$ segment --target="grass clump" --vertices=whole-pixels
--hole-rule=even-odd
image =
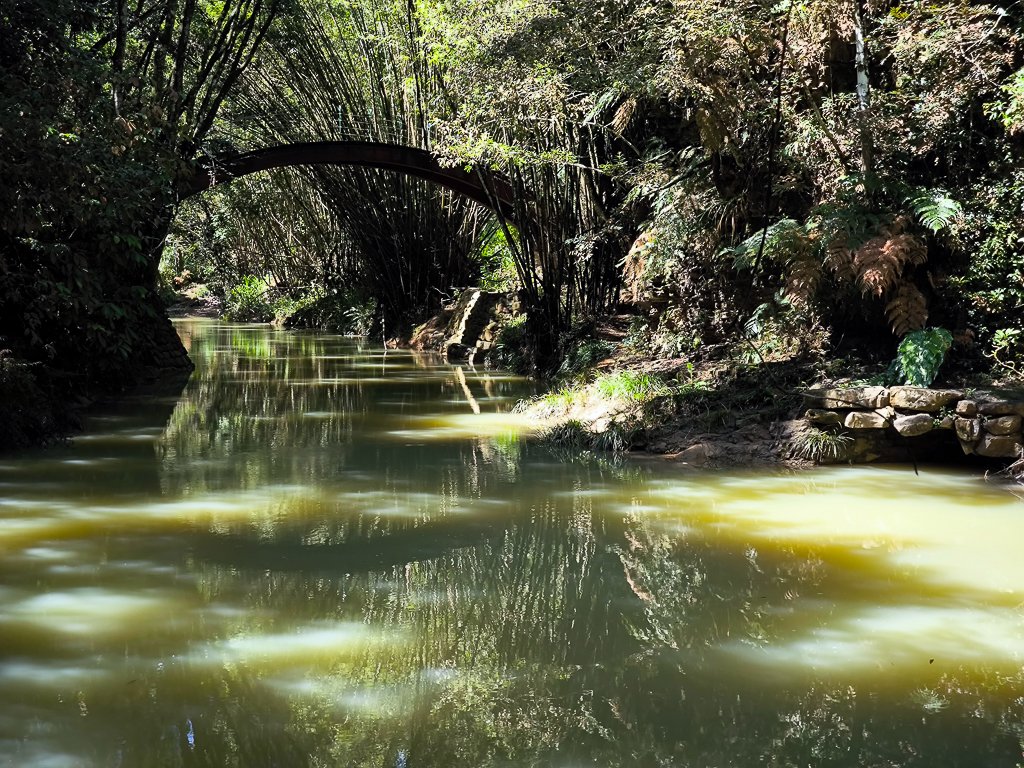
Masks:
[[[671,394],[671,388],[658,377],[645,373],[626,371],[619,371],[602,376],[595,380],[593,385],[596,391],[607,399],[619,399],[638,403],[642,403]]]
[[[594,431],[581,421],[576,419],[568,419],[551,427],[540,436],[544,443],[559,448],[617,454],[629,451],[633,444],[638,428],[636,424],[623,421],[612,421],[601,431]]]
[[[845,457],[847,450],[853,442],[853,438],[849,435],[840,433],[820,430],[812,430],[800,436],[796,445],[796,455],[819,464],[828,461],[836,461]]]

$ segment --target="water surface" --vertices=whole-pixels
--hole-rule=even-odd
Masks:
[[[1024,763],[1024,502],[971,474],[924,468],[844,468],[801,473],[686,473],[665,464],[553,453],[529,442],[529,426],[509,411],[531,385],[501,373],[442,365],[434,358],[362,347],[350,339],[199,320],[177,325],[198,367],[182,396],[139,398],[99,411],[73,446],[0,460],[0,766],[849,766],[1016,766]]]

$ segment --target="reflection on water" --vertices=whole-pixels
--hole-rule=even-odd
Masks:
[[[508,412],[529,386],[514,377],[441,365],[431,358],[361,348],[349,340],[192,320],[178,325],[198,368],[180,401],[145,397],[98,414],[74,447],[0,460],[0,766],[75,766],[1015,766],[1024,762],[1024,504],[974,477],[936,470],[840,469],[801,474],[683,474],[666,466],[553,456],[529,442],[529,427]]]

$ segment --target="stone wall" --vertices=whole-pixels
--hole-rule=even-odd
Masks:
[[[460,361],[465,360],[472,364],[483,362],[495,346],[502,316],[510,312],[510,301],[507,294],[483,291],[479,289],[467,289],[460,296],[452,312],[442,350],[449,361]]]
[[[1024,448],[1022,421],[1024,414],[1024,391],[968,391],[911,387],[882,387],[876,386],[810,390],[804,394],[809,409],[805,414],[806,420],[819,427],[844,430],[856,438],[866,437],[874,431],[880,437],[916,438],[934,432],[946,433],[951,445],[958,443],[963,453],[996,459],[1011,459],[1020,456]]]

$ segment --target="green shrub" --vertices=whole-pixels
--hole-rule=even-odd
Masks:
[[[992,351],[989,355],[995,363],[996,369],[999,373],[1009,374],[1019,378],[1024,377],[1024,367],[1017,360],[1024,351],[1024,331],[1018,328],[1004,328],[996,331],[993,337]]]
[[[954,306],[961,306],[966,315],[966,326],[973,331],[982,347],[987,347],[998,330],[1018,325],[1024,303],[1024,253],[1021,249],[1021,240],[1024,229],[1024,170],[1017,169],[994,178],[980,178],[968,196],[969,205],[965,214],[955,225],[953,243],[957,251],[968,256],[951,274],[946,284],[941,287],[945,300]]]
[[[928,328],[908,333],[902,340],[898,348],[896,357],[889,369],[895,373],[896,381],[912,386],[927,387],[934,381],[952,343],[952,335],[948,330],[941,328]]]
[[[316,286],[297,298],[283,297],[274,303],[275,322],[287,328],[308,328],[332,332],[364,336],[370,333],[377,321],[378,307],[376,300],[365,298],[357,291],[331,290]]]
[[[370,334],[375,325],[380,325],[376,322],[378,315],[378,306],[375,300],[370,299],[350,305],[344,312],[346,323],[344,330],[346,333],[358,336],[365,336]]]
[[[267,295],[268,284],[262,279],[251,275],[243,276],[240,283],[233,287],[227,292],[224,315],[228,320],[248,322],[267,322],[273,318],[275,313],[274,308]]]
[[[579,377],[609,355],[612,348],[608,343],[597,339],[583,339],[577,344],[573,345],[566,351],[558,371],[559,378],[572,379]]]

